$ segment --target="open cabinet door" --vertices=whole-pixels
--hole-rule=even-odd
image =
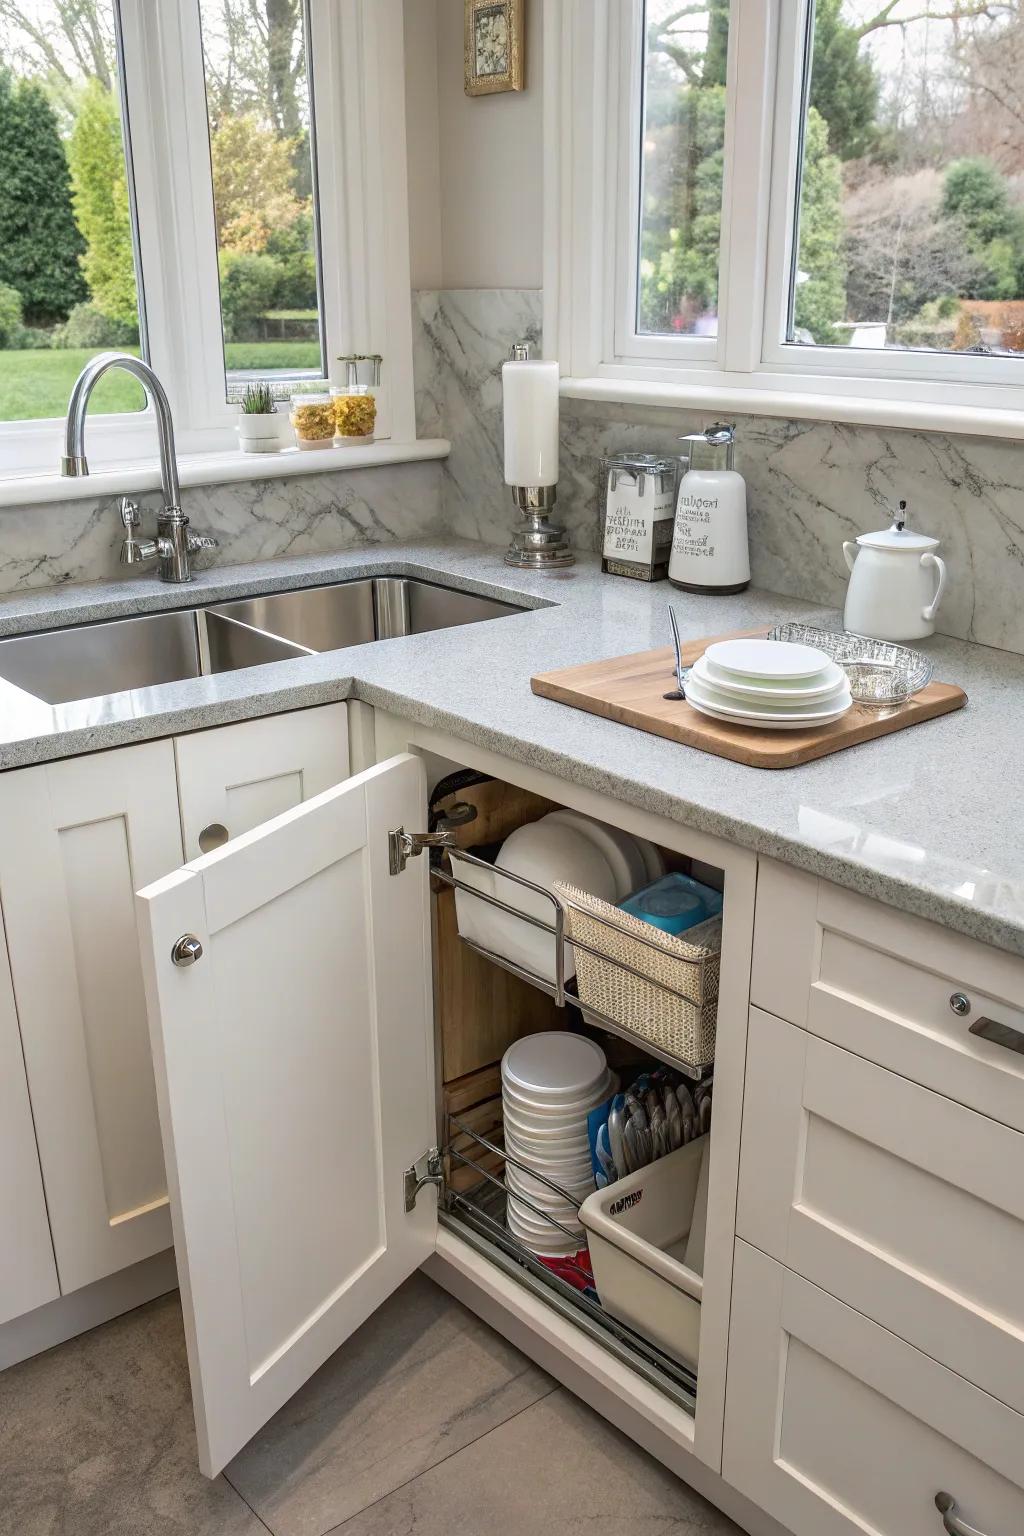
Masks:
[[[201,1468],[212,1477],[434,1248],[436,1227],[435,1194],[426,1189],[412,1212],[405,1212],[403,1174],[435,1140],[427,860],[413,859],[399,876],[389,876],[388,831],[422,824],[426,801],[423,764],[405,754],[342,783],[148,887],[136,898]],[[200,958],[184,966],[171,960],[177,940],[192,935],[203,945]]]

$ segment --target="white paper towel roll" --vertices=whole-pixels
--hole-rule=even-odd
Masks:
[[[558,481],[559,369],[556,361],[506,361],[502,368],[505,484],[516,486],[549,486]]]

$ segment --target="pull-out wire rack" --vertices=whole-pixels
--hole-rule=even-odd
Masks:
[[[517,874],[494,865],[453,845],[437,851],[431,863],[431,874],[447,886],[509,915],[515,920],[551,936],[553,947],[553,981],[460,933],[461,941],[481,956],[551,996],[560,1009],[570,1005],[585,1013],[586,1021],[621,1037],[697,1082],[713,1072],[713,1065],[694,1067],[590,1005],[584,1005],[568,987],[565,974],[565,953],[566,943],[634,977],[674,999],[689,1003],[693,1000],[670,985],[618,958],[612,960],[606,951],[595,948],[577,937],[567,940],[564,908],[551,891]],[[464,862],[522,887],[548,903],[552,909],[552,921],[545,921],[458,877],[453,865]],[[656,939],[635,935],[633,941],[659,954],[663,953]],[[614,931],[614,923],[587,908],[586,917]],[[446,869],[442,861],[446,855],[453,866]],[[566,905],[577,907],[571,898],[565,897]]]
[[[449,1136],[445,1151],[446,1165],[471,1170],[478,1177],[468,1190],[456,1190],[449,1181],[445,1184],[439,1216],[442,1223],[455,1229],[462,1237],[598,1341],[626,1365],[692,1415],[696,1404],[696,1375],[605,1310],[598,1301],[548,1267],[506,1227],[506,1201],[515,1200],[531,1211],[534,1217],[551,1224],[553,1233],[575,1239],[577,1235],[525,1196],[508,1190],[501,1177],[480,1160],[483,1154],[512,1165],[549,1188],[578,1210],[579,1203],[559,1186],[456,1117],[449,1114]],[[588,1274],[571,1261],[559,1260],[559,1269],[571,1274],[582,1284],[592,1283]]]

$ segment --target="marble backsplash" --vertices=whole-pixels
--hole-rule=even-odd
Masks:
[[[846,589],[842,541],[887,524],[890,510],[901,497],[907,500],[914,526],[940,537],[951,580],[938,619],[942,633],[1024,653],[1024,445],[997,440],[759,417],[738,420],[738,463],[748,483],[752,571],[754,584],[786,595],[840,606]],[[514,517],[502,474],[500,367],[514,339],[540,336],[541,294],[533,290],[457,290],[414,294],[417,401],[421,434],[449,437],[453,449],[443,468],[443,521],[452,533],[505,544]],[[713,419],[688,411],[563,401],[559,514],[578,549],[600,548],[599,459],[621,448],[676,451],[676,437]]]
[[[196,557],[196,564],[231,565],[281,556],[336,552],[363,545],[439,534],[443,526],[441,464],[433,461],[183,488],[182,505],[196,530],[213,534],[220,541],[217,551]],[[0,594],[65,583],[134,576],[136,568],[119,566],[119,547],[123,537],[116,496],[98,497],[0,509]],[[156,492],[142,495],[142,534],[151,534],[160,497]]]

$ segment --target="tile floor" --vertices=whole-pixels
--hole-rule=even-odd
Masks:
[[[423,1276],[416,1275],[349,1342],[212,1483],[197,1471],[178,1295],[168,1296],[0,1375],[0,1536],[266,1536],[411,1536],[694,1536],[742,1536],[738,1528],[670,1475]]]

